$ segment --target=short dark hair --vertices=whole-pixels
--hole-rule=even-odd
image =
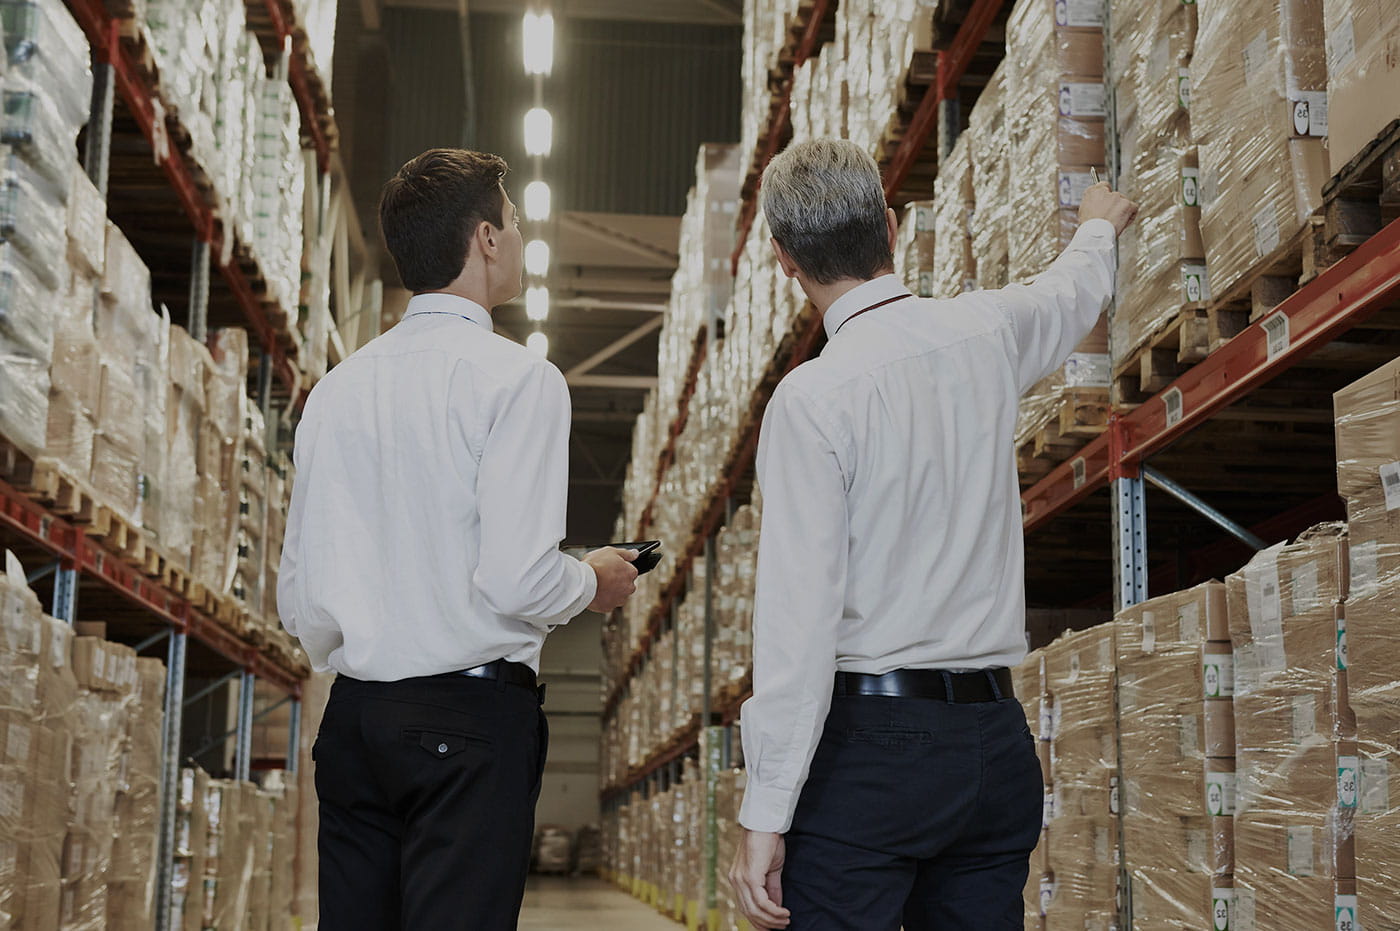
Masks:
[[[415,293],[442,289],[458,277],[466,261],[471,236],[481,222],[488,221],[498,228],[504,228],[504,194],[501,183],[509,167],[499,156],[462,149],[432,148],[406,163],[384,186],[379,205],[380,229],[404,287]]]
[[[793,145],[773,159],[763,174],[760,192],[764,213],[772,235],[806,276],[818,284],[830,284],[842,279],[869,280],[893,268],[885,201],[878,168],[870,155],[848,140],[820,139]]]

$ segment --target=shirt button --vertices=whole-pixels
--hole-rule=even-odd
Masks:
[[[444,742],[445,743],[440,743],[437,749],[440,754],[444,754],[449,750],[448,745]]]

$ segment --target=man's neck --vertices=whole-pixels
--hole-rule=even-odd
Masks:
[[[893,269],[887,269],[879,272],[870,279],[845,278],[828,284],[817,284],[806,281],[804,289],[820,314],[824,315],[836,301],[849,292],[875,279],[892,273]]]
[[[445,294],[459,297],[474,302],[491,314],[493,310],[493,305],[489,298],[487,289],[484,284],[468,284],[453,282],[446,287],[432,291],[417,292],[423,294]]]

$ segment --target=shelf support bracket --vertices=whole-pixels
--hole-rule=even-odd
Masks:
[[[53,617],[68,623],[71,627],[76,621],[77,608],[78,574],[76,566],[61,564],[56,571],[53,599]]]
[[[167,647],[166,683],[160,797],[160,840],[157,865],[155,931],[171,931],[176,823],[180,776],[180,745],[184,699],[185,669],[187,634],[181,631],[173,631]]]
[[[240,682],[237,739],[235,750],[235,779],[246,781],[250,778],[251,768],[252,731],[254,722],[254,707],[255,677],[250,671],[242,670]]]
[[[1143,465],[1141,469],[1142,476],[1153,485],[1189,507],[1243,543],[1257,551],[1267,548],[1267,542],[1221,512],[1181,485],[1152,467]]]

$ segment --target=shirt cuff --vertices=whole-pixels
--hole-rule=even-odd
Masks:
[[[1093,218],[1080,225],[1073,238],[1071,246],[1083,246],[1098,243],[1106,238],[1108,243],[1114,242],[1117,236],[1117,232],[1112,223],[1104,218]]]
[[[595,571],[587,564],[574,558],[575,568],[581,573],[583,580],[583,592],[570,608],[569,619],[578,616],[593,602],[596,597],[598,580]]]
[[[743,827],[753,832],[786,834],[790,828],[800,795],[798,790],[790,791],[775,787],[760,786],[750,781],[747,785],[738,820]]]

